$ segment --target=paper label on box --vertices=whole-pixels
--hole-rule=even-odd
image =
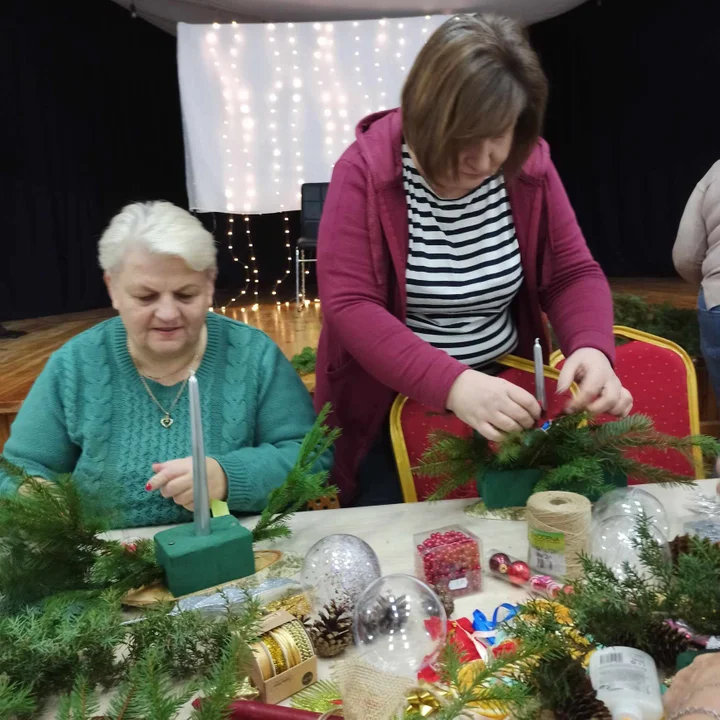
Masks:
[[[464,589],[468,586],[468,580],[465,576],[465,578],[460,578],[449,581],[448,585],[448,589],[451,591],[457,590]]]
[[[551,575],[562,576],[566,574],[565,549],[565,537],[563,532],[548,532],[535,529],[528,529],[528,536],[530,548],[529,557],[529,565],[534,569]]]

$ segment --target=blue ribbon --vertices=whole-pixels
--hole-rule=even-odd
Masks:
[[[488,619],[483,612],[479,610],[475,610],[473,614],[473,629],[477,632],[483,633],[486,640],[489,645],[493,645],[497,639],[489,634],[499,632],[499,625],[504,622],[510,620],[517,615],[517,607],[508,603],[504,603],[494,609],[492,619]],[[502,620],[498,620],[501,609],[507,610],[507,613]]]

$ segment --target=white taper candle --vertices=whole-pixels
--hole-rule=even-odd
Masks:
[[[204,536],[211,534],[209,500],[206,463],[205,457],[198,381],[194,373],[191,373],[188,382],[189,401],[191,428],[193,481],[194,523],[195,535]]]
[[[534,358],[535,388],[536,398],[543,411],[547,411],[547,404],[545,382],[543,353],[539,338],[536,337],[533,350]]]

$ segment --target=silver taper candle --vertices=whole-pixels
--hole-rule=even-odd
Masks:
[[[204,536],[211,534],[210,519],[210,510],[203,436],[201,411],[198,382],[195,374],[191,373],[188,382],[189,401],[191,428],[193,484],[194,516],[194,525],[195,535]]]
[[[547,406],[545,382],[543,353],[539,338],[536,337],[533,350],[534,358],[535,390],[536,398],[543,411],[547,411]]]

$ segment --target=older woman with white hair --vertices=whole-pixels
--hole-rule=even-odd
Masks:
[[[187,384],[190,373],[195,372],[199,383],[204,426],[208,483],[210,499],[226,500],[233,512],[261,511],[271,490],[281,484],[295,461],[302,440],[315,420],[311,399],[299,377],[274,342],[258,330],[210,311],[216,273],[216,252],[212,235],[188,212],[165,201],[129,204],[115,216],[99,241],[99,260],[113,305],[119,315],[75,337],[52,355],[20,410],[4,450],[5,458],[31,475],[51,481],[61,474],[71,473],[81,488],[110,499],[119,512],[118,525],[139,526],[189,521],[193,503],[192,470]],[[0,491],[16,487],[0,473]]]

